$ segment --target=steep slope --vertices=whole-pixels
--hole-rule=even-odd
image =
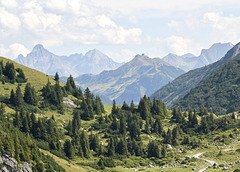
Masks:
[[[118,104],[122,104],[125,99],[129,104],[132,100],[135,102],[139,102],[140,97],[144,95],[144,94],[149,95],[154,92],[157,88],[161,87],[169,82],[178,76],[184,73],[184,71],[168,64],[157,58],[151,59],[149,57],[142,55],[137,55],[133,60],[127,63],[115,70],[108,71],[104,71],[98,75],[84,75],[74,78],[77,84],[84,88],[88,87],[96,94],[104,96],[105,98],[107,97],[111,100],[115,99]],[[104,103],[109,103],[108,101]]]
[[[215,114],[222,115],[228,113],[234,112],[239,110],[240,106],[240,56],[237,57],[213,71],[208,77],[204,79],[194,88],[186,95],[177,102],[174,105],[179,106],[186,110],[189,107],[193,108],[197,108],[203,106],[207,107],[208,109],[212,109]]]
[[[200,55],[199,56],[195,56],[191,54],[186,54],[182,56],[179,56],[171,53],[164,57],[163,58],[164,61],[172,65],[180,68],[186,71],[187,71],[208,65],[217,61],[227,53],[233,46],[231,43],[215,43],[208,49],[204,49],[202,50]]]
[[[88,52],[85,55],[81,54],[73,54],[69,56],[58,56],[50,52],[41,45],[36,45],[30,53],[25,57],[21,55],[20,54],[16,60],[15,58],[15,61],[23,65],[33,68],[42,72],[50,75],[54,75],[57,71],[58,72],[60,76],[69,76],[70,74],[73,76],[77,76],[81,74],[90,73],[97,74],[103,71],[104,70],[110,70],[115,69],[121,65],[123,64],[115,62],[113,60],[99,51],[95,49]]]
[[[19,64],[13,61],[3,57],[0,57],[0,61],[3,61],[4,65],[8,62],[10,62],[14,64],[15,70],[16,68],[20,68],[23,70],[26,77],[28,81],[36,90],[37,91],[43,88],[43,86],[45,86],[48,81],[48,80],[52,83],[54,83],[55,82],[52,77],[38,71],[27,67]],[[10,95],[11,88],[12,89],[16,90],[15,89],[17,85],[17,84],[6,83],[4,84],[0,84],[0,90],[1,94],[5,94]],[[24,90],[26,83],[22,83],[21,85],[21,89]]]
[[[199,57],[197,57],[192,54],[186,54],[182,56],[179,56],[175,54],[174,54],[171,53],[166,56],[162,58],[162,60],[168,63],[181,69],[185,71],[187,71],[191,70],[194,65],[195,67],[196,62],[198,58]]]
[[[167,107],[171,107],[177,100],[185,96],[190,90],[198,85],[201,80],[202,80],[211,74],[213,70],[217,69],[217,68],[226,63],[235,57],[240,53],[240,43],[239,43],[231,49],[227,53],[223,58],[216,62],[207,66],[187,72],[166,85],[154,93],[151,97],[153,99],[154,97],[161,100],[166,103]]]

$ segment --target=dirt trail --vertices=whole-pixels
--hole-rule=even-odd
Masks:
[[[199,153],[192,156],[195,158],[200,159],[205,161],[211,164],[210,166],[212,166],[216,163],[217,164],[215,161],[207,160],[209,159],[200,158],[201,155],[205,153],[203,152],[201,153]],[[202,172],[206,171],[209,166],[204,168],[199,170],[198,172]]]

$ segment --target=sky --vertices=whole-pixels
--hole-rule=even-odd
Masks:
[[[117,62],[128,62],[137,54],[144,54],[150,57],[163,57],[169,53],[180,55],[187,53],[192,53],[198,56],[203,48],[209,48],[212,44],[220,42],[223,43],[230,42],[236,45],[240,40],[240,0],[150,0],[51,0],[0,0],[0,55],[14,60],[20,54],[27,55],[33,48],[37,44],[41,44],[47,49],[57,55],[68,55],[76,53],[85,53],[90,50],[96,48]]]

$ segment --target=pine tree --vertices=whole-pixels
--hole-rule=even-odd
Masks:
[[[124,110],[128,111],[130,109],[127,103],[126,102],[125,100],[122,106],[122,110]]]
[[[75,153],[74,154],[74,149],[72,145],[70,140],[66,140],[64,144],[64,151],[66,155],[69,159],[72,159],[73,158]]]
[[[19,107],[23,105],[24,99],[23,101],[23,96],[21,92],[20,86],[18,84],[16,91],[16,97],[15,102],[17,107],[18,106]]]
[[[34,104],[34,99],[32,94],[31,85],[30,83],[27,83],[25,87],[24,97],[24,101],[29,104],[33,104],[32,105]]]
[[[159,158],[160,156],[160,151],[158,146],[156,142],[157,141],[150,141],[147,147],[148,157],[154,157]]]
[[[111,137],[108,143],[107,150],[107,155],[109,156],[113,156],[115,154],[115,150],[114,141],[112,137]]]
[[[16,104],[16,96],[13,90],[12,88],[9,101],[11,105],[15,106]]]
[[[153,129],[153,133],[154,132],[157,134],[161,135],[163,130],[162,124],[160,118],[161,117],[157,117],[152,129]]]
[[[133,101],[132,99],[130,106],[130,111],[133,113],[135,110],[135,106]]]
[[[56,72],[55,77],[56,78],[54,78],[57,83],[59,81],[59,77],[58,72]]]
[[[89,112],[88,106],[85,100],[86,99],[83,99],[81,104],[81,108],[82,112],[81,117],[83,120],[90,120],[91,118],[91,116]]]
[[[172,133],[170,129],[169,128],[163,142],[167,144],[171,144],[172,137]]]
[[[117,110],[118,112],[116,105],[116,101],[114,99],[113,102],[111,114],[117,114]]]
[[[127,131],[126,130],[126,120],[123,115],[122,115],[120,119],[120,128],[119,133],[123,136],[125,136]]]
[[[165,158],[167,153],[166,147],[164,146],[163,145],[161,152],[162,158]]]
[[[3,65],[3,61],[0,61],[0,79],[2,77],[3,73],[4,66]]]
[[[145,128],[145,132],[148,134],[150,134],[150,129],[149,118],[147,116],[146,121]]]
[[[89,158],[90,156],[90,149],[89,142],[87,134],[83,131],[82,130],[81,137],[81,142],[82,148],[84,155],[85,158]]]
[[[73,134],[77,132],[81,127],[81,115],[79,110],[75,110],[73,114],[72,127],[72,132]]]
[[[0,114],[1,116],[4,115],[5,111],[5,105],[2,103],[1,102],[0,109]]]
[[[117,152],[121,155],[127,155],[128,153],[127,144],[125,139],[123,138],[122,137],[118,143],[117,148]]]

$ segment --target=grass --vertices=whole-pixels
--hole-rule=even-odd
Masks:
[[[41,153],[42,152],[46,155],[48,155],[54,158],[56,162],[68,172],[86,172],[89,171],[85,169],[78,165],[72,163],[66,160],[60,158],[54,155],[48,151],[40,149]]]
[[[15,69],[19,68],[23,69],[25,75],[28,80],[27,83],[23,83],[21,85],[21,89],[22,93],[24,93],[25,85],[28,83],[31,83],[32,87],[33,85],[36,91],[41,90],[43,86],[45,86],[48,80],[53,84],[55,83],[54,79],[50,76],[38,71],[27,67],[19,64],[9,59],[2,57],[0,57],[0,61],[3,61],[4,65],[8,62],[10,62],[14,64]],[[0,91],[1,95],[5,95],[9,96],[12,89],[15,90],[18,84],[16,82],[15,84],[7,83],[4,84],[0,83]],[[63,86],[64,84],[62,83],[59,85]]]

